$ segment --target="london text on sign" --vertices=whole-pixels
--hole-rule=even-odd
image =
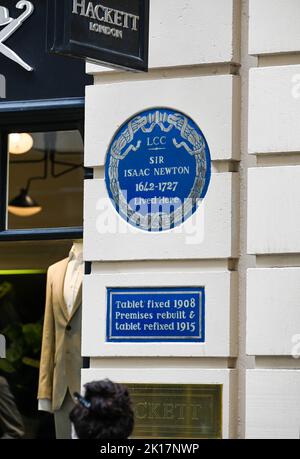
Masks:
[[[105,65],[121,67],[136,70],[147,70],[148,64],[149,4],[149,0],[103,0],[99,1],[77,0],[49,0],[49,7],[48,18],[49,24],[48,47],[51,52],[78,57]]]
[[[102,33],[106,35],[111,35],[114,37],[123,39],[123,32],[125,28],[135,32],[138,32],[139,23],[140,17],[136,15],[126,12],[117,10],[100,4],[94,5],[91,1],[87,2],[84,0],[73,0],[73,7],[72,14],[83,16],[90,19],[89,23],[89,27],[91,31]]]
[[[203,134],[194,121],[186,115],[176,110],[165,108],[154,108],[137,114],[119,129],[113,139],[109,148],[106,160],[106,184],[109,196],[118,213],[130,224],[140,229],[148,231],[160,231],[169,230],[183,223],[196,211],[199,204],[205,196],[209,186],[211,171],[211,163],[209,147]]]

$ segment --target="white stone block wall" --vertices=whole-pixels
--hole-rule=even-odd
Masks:
[[[165,260],[174,259],[178,260],[195,259],[224,259],[238,256],[238,235],[236,230],[238,214],[237,198],[238,194],[238,173],[215,173],[212,177],[209,192],[196,213],[181,226],[170,231],[150,234],[130,226],[118,215],[108,199],[104,179],[95,179],[85,184],[85,215],[84,220],[85,242],[85,256],[92,261],[105,261]]]
[[[300,16],[300,4],[298,0],[250,0],[250,23],[249,46],[249,53],[256,55],[299,52],[300,46],[299,26]]]
[[[117,382],[131,384],[129,383],[142,384],[146,383],[155,384],[210,384],[222,385],[222,401],[223,405],[222,414],[222,435],[225,440],[235,436],[234,407],[232,403],[232,397],[237,389],[237,375],[235,370],[223,369],[186,368],[182,372],[178,367],[174,361],[173,367],[171,361],[162,365],[158,361],[156,365],[152,362],[149,365],[145,364],[145,360],[135,362],[135,364],[127,363],[125,369],[118,359],[113,367],[111,361],[105,360],[101,362],[94,362],[94,368],[82,371],[82,384],[95,380],[99,380],[109,378]]]
[[[86,115],[86,146],[85,163],[87,167],[103,166],[105,162],[106,151],[115,132],[126,120],[146,107],[153,107],[157,106],[174,108],[189,115],[201,128],[209,145],[213,160],[222,160],[239,159],[239,78],[231,75],[222,75],[218,76],[204,76],[180,78],[162,78],[144,81],[127,81],[98,85],[87,88],[87,97],[89,101],[89,109]],[[99,105],[106,108],[99,114]],[[116,100],[117,104],[111,104],[111,100]]]
[[[275,66],[251,69],[250,74],[249,129],[249,153],[258,154],[269,154],[278,153],[282,155],[295,152],[299,152],[300,134],[298,127],[298,121],[300,114],[300,65],[287,65],[285,66]]]
[[[150,68],[148,74],[135,74],[88,64],[87,71],[94,75],[95,84],[86,90],[85,165],[93,169],[94,178],[85,182],[84,241],[84,258],[93,264],[84,282],[83,354],[91,358],[90,369],[83,371],[83,382],[96,377],[111,377],[123,382],[127,373],[133,383],[151,378],[157,381],[176,380],[179,374],[188,382],[206,383],[211,380],[222,384],[225,391],[223,428],[224,437],[298,438],[300,403],[297,390],[300,368],[300,359],[296,359],[300,340],[299,304],[300,236],[299,230],[300,146],[300,43],[298,30],[299,2],[293,0],[151,0],[150,37]],[[195,215],[196,223],[187,222],[178,230],[157,234],[147,234],[128,226],[116,213],[112,205],[106,207],[106,221],[115,223],[105,231],[101,212],[107,198],[104,175],[106,151],[117,129],[130,117],[139,111],[157,106],[165,106],[177,109],[191,116],[201,128],[209,144],[212,157],[212,180],[205,200]],[[207,287],[207,342],[198,346],[190,343],[173,346],[124,345],[110,346],[105,343],[105,286],[188,285],[189,281]],[[228,383],[233,373],[235,385]]]
[[[295,268],[287,267],[285,268],[269,268],[249,269],[247,279],[248,285],[247,308],[247,353],[250,355],[263,356],[297,356],[300,348],[297,344],[300,338],[300,268]]]
[[[248,208],[248,253],[253,254],[279,254],[296,253],[300,252],[300,196],[299,192],[300,172],[300,166],[276,166],[268,167],[250,168],[249,172],[248,193],[249,191]]]
[[[246,400],[247,408],[246,438],[254,439],[299,439],[300,415],[299,407],[300,401],[299,384],[300,386],[300,370],[285,370],[267,369],[247,370],[247,386],[246,390],[247,396]]]
[[[256,156],[256,166],[248,169],[248,222],[247,249],[256,259],[247,274],[247,299],[246,354],[256,357],[254,367],[246,372],[246,438],[299,438],[300,424],[300,400],[299,396],[300,306],[299,274],[300,270],[300,230],[299,221],[300,211],[299,190],[300,140],[298,123],[300,112],[299,94],[300,68],[299,64],[300,44],[299,30],[300,4],[297,0],[249,0],[249,53],[257,56],[257,66],[250,69],[249,84],[249,106],[248,153]]]
[[[182,66],[191,66],[215,63],[239,62],[239,51],[237,31],[239,19],[238,14],[239,0],[214,0],[209,2],[203,0],[150,0],[150,29],[149,52],[149,68],[172,68]],[[91,64],[88,68],[90,73],[97,74],[101,71],[109,71],[109,69]]]
[[[176,382],[179,374],[188,383],[205,384],[209,382],[223,384],[223,438],[236,437],[237,386],[231,385],[231,358],[237,358],[238,277],[235,262],[239,252],[238,214],[239,210],[239,176],[236,163],[240,158],[240,81],[235,63],[239,63],[239,0],[165,0],[151,0],[150,31],[150,68],[148,74],[134,74],[92,65],[87,65],[87,71],[95,76],[95,84],[87,89],[86,99],[85,154],[85,165],[94,169],[94,179],[85,182],[84,241],[84,255],[86,260],[92,262],[92,273],[86,276],[84,284],[82,353],[91,358],[91,369],[83,372],[83,382],[96,377],[105,376],[127,382],[130,374],[133,381],[151,382],[149,378],[162,383],[166,380]],[[213,162],[211,185],[205,200],[194,216],[179,228],[164,233],[150,234],[131,227],[118,216],[107,197],[104,175],[104,169],[107,149],[117,129],[129,118],[138,112],[156,106],[174,108],[190,116],[199,126],[208,141]],[[106,343],[106,287],[122,287],[202,286],[206,291],[205,343]],[[139,361],[143,359],[143,374],[139,369]],[[160,368],[166,365],[171,369],[163,372]],[[103,218],[103,205],[107,211]],[[123,370],[119,369],[121,357]]]
[[[146,273],[130,273],[92,274],[86,278],[83,295],[83,333],[86,337],[83,343],[83,354],[95,357],[137,357],[137,343],[106,343],[106,302],[99,303],[98,298],[105,298],[105,290],[109,287],[134,288],[141,287],[178,287],[178,278],[182,287],[201,284],[205,289],[205,343],[199,343],[157,343],[138,343],[139,357],[203,357],[207,356],[220,357],[237,357],[237,336],[235,324],[237,311],[237,298],[233,293],[237,287],[237,274],[226,271],[214,272],[179,272],[175,274],[171,272],[163,272],[151,273],[150,277]]]

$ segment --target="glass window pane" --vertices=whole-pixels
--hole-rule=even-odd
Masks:
[[[7,354],[6,359],[0,359],[0,376],[6,380],[9,385],[11,391],[14,395],[16,404],[22,416],[25,429],[25,438],[37,438],[45,431],[47,438],[55,438],[53,419],[48,415],[37,411],[37,396],[39,372],[40,350],[41,346],[46,287],[46,270],[33,269],[17,270],[0,270],[0,333],[6,337],[6,346]]]
[[[83,162],[83,142],[79,131],[72,131],[35,132],[21,133],[13,133],[9,135],[9,179],[8,202],[8,229],[52,228],[82,226],[83,218],[83,179],[84,175]]]

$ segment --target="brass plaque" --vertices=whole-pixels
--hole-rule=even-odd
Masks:
[[[132,438],[141,438],[170,439],[174,438],[187,439],[217,439],[222,438],[222,385],[194,385],[162,384],[126,384],[129,390],[134,405],[135,415],[135,427]]]

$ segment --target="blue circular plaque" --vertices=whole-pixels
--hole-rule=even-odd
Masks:
[[[198,205],[207,193],[211,174],[211,161],[209,148],[203,133],[193,120],[181,112],[167,108],[154,108],[139,113],[126,122],[116,133],[109,147],[106,160],[106,184],[109,196],[118,213],[130,224],[142,230],[149,231],[163,231],[173,229],[188,219],[197,209]]]

